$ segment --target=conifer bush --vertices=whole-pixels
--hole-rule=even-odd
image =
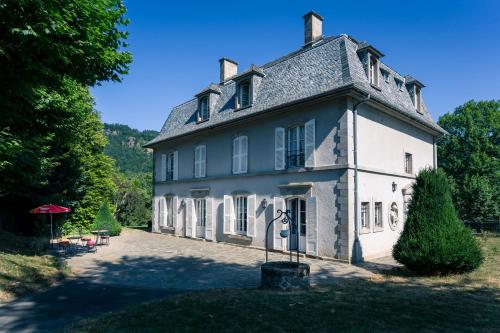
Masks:
[[[402,234],[393,249],[393,255],[396,260],[404,265],[409,269],[417,273],[427,275],[441,275],[466,272],[476,269],[483,262],[483,257],[479,245],[469,229],[465,227],[458,217],[453,205],[448,182],[445,173],[440,170],[427,169],[420,172],[416,180],[412,199],[409,206],[409,211]]]
[[[101,206],[96,216],[92,225],[92,229],[105,229],[109,230],[109,236],[116,236],[120,235],[122,229],[121,225],[114,217],[110,211],[108,203],[104,202]]]

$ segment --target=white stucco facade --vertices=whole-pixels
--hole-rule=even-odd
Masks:
[[[360,42],[347,35],[327,37],[322,34],[322,16],[312,12],[304,16],[305,45],[292,53],[261,66],[253,66],[240,73],[234,60],[220,59],[220,84],[213,83],[186,102],[173,108],[158,137],[146,145],[154,150],[154,186],[152,230],[156,232],[262,248],[266,247],[266,229],[279,210],[288,210],[297,227],[291,230],[280,224],[272,225],[267,240],[269,247],[279,251],[289,251],[288,241],[292,235],[295,240],[291,246],[309,255],[351,261],[356,261],[389,255],[404,225],[405,208],[411,197],[411,187],[419,169],[436,166],[436,139],[445,133],[432,119],[421,96],[423,84],[411,76],[403,76],[381,62],[383,54],[367,42]]]

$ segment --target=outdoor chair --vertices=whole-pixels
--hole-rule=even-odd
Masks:
[[[85,236],[83,233],[82,229],[79,229],[80,241],[81,239],[82,245],[86,246],[87,244],[87,242],[92,241],[92,238],[88,236]]]
[[[97,252],[97,236],[94,240],[92,239],[86,241],[86,247],[88,252]]]
[[[110,237],[108,232],[101,234],[100,237],[100,244],[102,245],[106,244],[104,245],[109,245],[110,241]]]

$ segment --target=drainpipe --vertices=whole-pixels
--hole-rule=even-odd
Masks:
[[[353,105],[353,139],[354,151],[353,149],[354,157],[354,178],[355,182],[354,187],[355,208],[354,215],[354,237],[355,235],[354,244],[354,250],[353,257],[355,261],[359,260],[361,255],[360,251],[359,234],[359,218],[358,214],[359,206],[359,194],[358,185],[359,181],[358,172],[358,160],[357,137],[357,110],[358,106],[369,101],[370,99],[370,93],[364,99],[359,101]]]

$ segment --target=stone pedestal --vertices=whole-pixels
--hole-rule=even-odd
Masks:
[[[310,285],[310,268],[308,264],[302,263],[297,264],[297,263],[285,261],[279,261],[277,262],[270,262],[266,263],[261,266],[261,288],[285,291],[301,290],[308,289]]]

